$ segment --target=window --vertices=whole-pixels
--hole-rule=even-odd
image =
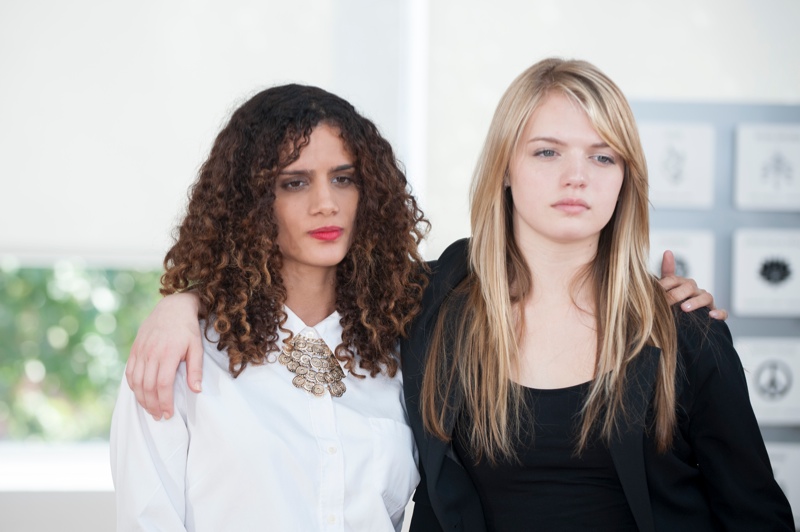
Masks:
[[[158,292],[160,271],[122,270],[91,268],[79,261],[57,261],[52,268],[20,267],[15,259],[6,256],[0,263],[0,354],[0,439],[14,440],[75,441],[108,438],[111,415],[129,351],[139,325],[161,296]]]

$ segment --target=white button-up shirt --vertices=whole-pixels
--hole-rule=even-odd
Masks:
[[[117,530],[240,532],[260,530],[353,532],[400,531],[404,509],[419,480],[416,449],[403,404],[401,374],[392,379],[383,374],[359,379],[346,372],[344,396],[332,397],[328,391],[320,398],[292,385],[294,374],[277,361],[247,368],[235,379],[228,373],[228,356],[204,338],[203,392],[196,394],[187,389],[185,367],[182,363],[175,381],[175,415],[169,420],[154,421],[136,402],[134,395],[123,380],[113,417],[111,435],[111,463],[117,498]],[[334,313],[312,329],[333,351],[341,340],[340,315]],[[288,320],[284,326],[297,334],[311,330],[287,307]],[[208,337],[218,339],[212,329]]]

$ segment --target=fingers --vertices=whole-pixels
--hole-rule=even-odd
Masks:
[[[707,307],[710,309],[709,314],[713,319],[726,320],[728,317],[728,312],[724,309],[717,309],[714,304],[714,299],[711,293],[703,289],[698,288],[694,280],[675,276],[659,280],[660,285],[667,291],[668,300],[671,305],[680,302],[681,309],[686,312],[690,312],[700,308]]]
[[[125,370],[125,377],[128,384],[131,389],[134,390],[134,371],[136,363],[138,358],[139,348],[138,335],[132,345],[126,365]]]
[[[682,301],[680,306],[683,311],[688,312],[704,307],[708,307],[713,308],[713,296],[708,292],[702,289],[697,289],[694,293],[690,293],[681,299],[677,299],[677,301]],[[679,289],[683,290],[680,286]],[[677,288],[672,291],[678,290]]]
[[[714,309],[709,312],[710,316],[715,319],[722,320],[722,321],[727,320],[728,316],[728,312],[724,309]]]
[[[680,277],[670,276],[659,280],[660,285],[666,291],[669,303],[672,304],[683,302],[681,306],[686,311],[695,309],[697,301],[691,301],[692,298],[706,294],[711,298],[709,302],[714,300],[705,290],[699,289],[696,283],[693,279],[688,279]],[[690,306],[683,306],[688,302]]]
[[[174,380],[181,357],[174,355],[180,351],[175,345],[169,342],[161,343],[156,340],[151,339],[147,342],[141,342],[142,347],[138,349],[135,363],[130,382],[138,403],[156,420],[163,418],[169,419],[173,414]]]
[[[670,250],[665,250],[662,257],[661,268],[661,277],[662,279],[675,276],[676,265],[674,255]]]
[[[155,374],[153,383],[153,387],[148,396],[149,403],[153,405],[151,409],[162,412],[165,419],[170,419],[173,414],[173,406],[174,384],[177,370],[180,360],[170,359],[162,356],[158,359],[154,359],[151,364],[155,369]]]
[[[186,357],[187,383],[191,390],[199,393],[201,389],[203,361],[203,353],[202,340],[200,335],[196,334],[191,339]]]
[[[709,315],[712,318],[725,321],[728,317],[728,312],[724,309],[717,309],[714,304],[713,295],[706,291],[701,289],[697,294],[683,302],[681,305],[681,309],[687,312],[695,310],[699,308],[708,307],[710,308]]]
[[[158,397],[157,382],[159,367],[157,358],[151,357],[145,365],[143,373],[142,388],[143,401],[140,402],[147,412],[151,414],[157,421],[166,413],[162,411],[159,405]]]
[[[141,347],[141,342],[138,344],[135,342],[126,369],[126,375],[129,385],[133,391],[138,403],[144,406],[146,402],[144,383],[146,364],[145,356],[142,354],[146,351]],[[161,417],[160,412],[152,412],[148,411],[157,421]]]
[[[713,319],[726,320],[729,313],[724,309],[715,309],[713,295],[703,289],[699,288],[694,280],[675,276],[676,267],[674,255],[670,250],[665,250],[662,259],[660,284],[667,293],[669,304],[681,303],[680,306],[683,311],[688,312],[705,307],[711,308],[709,314]]]

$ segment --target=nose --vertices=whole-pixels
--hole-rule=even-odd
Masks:
[[[562,179],[565,186],[575,188],[584,188],[587,184],[588,161],[581,157],[578,156],[573,158],[566,166],[564,174]]]
[[[326,180],[314,187],[312,203],[311,205],[312,213],[319,213],[325,215],[337,214],[338,210],[338,204],[336,200],[335,192],[330,182]]]

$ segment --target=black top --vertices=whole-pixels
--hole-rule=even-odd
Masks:
[[[533,420],[533,430],[523,430],[514,448],[519,461],[502,460],[493,466],[486,458],[476,464],[468,451],[463,428],[470,420],[463,415],[457,423],[454,448],[476,486],[483,506],[488,530],[495,532],[527,530],[568,532],[585,530],[618,532],[638,530],[625,497],[608,448],[601,444],[590,445],[579,457],[575,456],[577,434],[580,429],[580,410],[590,386],[588,382],[579,385],[558,389],[542,389],[524,388],[524,400]]]
[[[620,434],[610,442],[609,450],[630,509],[641,532],[776,531],[795,532],[790,505],[774,479],[770,462],[749,399],[744,373],[726,324],[709,318],[703,309],[688,314],[677,311],[678,357],[675,377],[678,420],[671,448],[665,453],[658,452],[650,432],[645,429],[652,420],[653,397],[661,355],[660,350],[649,345],[635,355],[627,371],[623,400],[628,415],[619,420]],[[421,389],[427,351],[441,305],[456,285],[468,275],[468,240],[461,240],[450,246],[437,262],[431,263],[431,280],[424,294],[421,310],[401,344],[404,393],[410,423],[418,446],[421,481],[416,489],[411,532],[487,532],[483,504],[471,478],[449,441],[440,440],[424,430],[420,406]],[[445,432],[453,438],[463,397],[453,389],[445,406]]]

